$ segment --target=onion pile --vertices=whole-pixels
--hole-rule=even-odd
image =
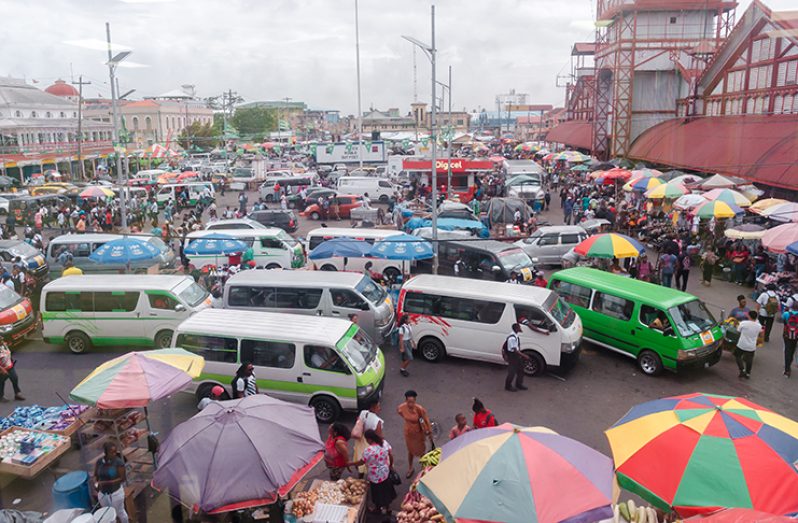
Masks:
[[[295,517],[301,518],[314,512],[316,502],[318,499],[318,494],[314,491],[308,491],[304,492],[300,492],[295,494],[293,498],[292,512]]]

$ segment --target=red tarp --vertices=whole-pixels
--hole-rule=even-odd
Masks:
[[[592,122],[583,120],[573,120],[561,123],[549,131],[546,137],[546,142],[554,142],[582,149],[592,149]]]
[[[689,121],[678,118],[661,123],[645,131],[632,145],[629,158],[680,168],[745,178],[754,182],[798,191],[798,115],[779,115],[741,115],[697,118]]]

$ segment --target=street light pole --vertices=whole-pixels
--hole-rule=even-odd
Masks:
[[[110,24],[106,21],[107,50],[108,54],[108,63],[111,89],[113,128],[113,133],[112,133],[116,159],[118,182],[121,187],[125,187],[125,181],[122,169],[121,153],[119,149],[119,118],[116,98],[117,94],[116,90],[115,71],[116,64],[127,56],[128,53],[115,61],[112,52],[110,28]],[[127,230],[127,204],[124,192],[120,192],[120,201],[121,225],[123,232]]]
[[[356,58],[357,80],[357,99],[358,121],[358,151],[359,167],[363,168],[362,137],[362,118],[361,95],[361,83],[360,60],[359,31],[359,15],[358,0],[355,0],[355,18],[356,40]]]
[[[449,98],[448,111],[448,116],[450,129],[450,133],[447,142],[447,164],[448,168],[447,187],[448,194],[451,195],[452,174],[451,157],[451,143],[454,133],[454,128],[452,112],[452,68],[450,64],[448,68],[448,94]]]

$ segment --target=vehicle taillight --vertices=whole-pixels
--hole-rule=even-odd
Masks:
[[[294,219],[290,219],[289,223],[289,227],[293,227],[295,226],[295,222]]]

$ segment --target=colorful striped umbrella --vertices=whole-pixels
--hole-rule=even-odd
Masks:
[[[656,169],[644,168],[642,169],[636,169],[631,171],[633,176],[637,178],[642,177],[654,177],[661,178],[664,182],[666,178],[663,178],[663,173]]]
[[[143,407],[154,401],[164,398],[186,387],[192,379],[199,376],[205,363],[203,358],[182,349],[173,348],[140,352],[131,352],[100,365],[74,388],[70,393],[70,398],[78,402],[96,406],[103,409]]]
[[[541,427],[524,428],[505,423],[497,427],[474,430],[442,446],[442,458],[438,465],[422,477],[417,490],[428,498],[449,523],[542,523],[596,521],[612,517],[611,503],[618,496],[612,477],[612,460],[581,443]]]
[[[798,455],[798,423],[742,398],[699,393],[695,393],[650,401],[634,407],[606,432],[612,451],[619,485],[639,495],[659,508],[675,510],[681,517],[712,512],[722,508],[751,508],[775,514],[785,514],[798,511],[798,472],[794,465]]]
[[[574,249],[577,254],[588,257],[609,258],[625,258],[636,257],[645,251],[644,246],[638,241],[626,235],[615,233],[604,233],[591,236],[579,243]]]
[[[750,206],[752,202],[746,196],[739,192],[731,189],[713,189],[703,194],[702,196],[709,201],[714,201],[718,200],[741,207],[746,207]]]
[[[748,210],[757,214],[760,214],[771,207],[781,204],[790,203],[786,200],[777,198],[767,198],[754,202],[748,209]]]
[[[625,182],[631,178],[632,174],[630,170],[619,168],[613,168],[603,173],[600,177],[596,179],[597,183],[606,185],[610,185],[615,183],[619,181]]]
[[[784,516],[774,515],[759,511],[749,509],[733,508],[731,509],[726,509],[707,515],[699,515],[688,519],[686,522],[699,523],[697,522],[711,523],[795,523],[795,520]]]
[[[631,180],[624,185],[623,189],[628,192],[632,191],[639,192],[646,192],[665,183],[661,179],[649,176],[642,176]]]
[[[109,197],[114,196],[114,192],[106,187],[98,186],[90,186],[82,191],[79,195],[80,197],[85,199],[90,198],[105,198]]]
[[[657,186],[645,193],[645,196],[650,199],[677,199],[689,192],[687,188],[682,184],[678,182],[668,182]]]
[[[696,207],[695,212],[700,219],[709,219],[714,218],[719,219],[732,218],[744,212],[741,208],[733,204],[718,200],[713,201],[709,201]]]

